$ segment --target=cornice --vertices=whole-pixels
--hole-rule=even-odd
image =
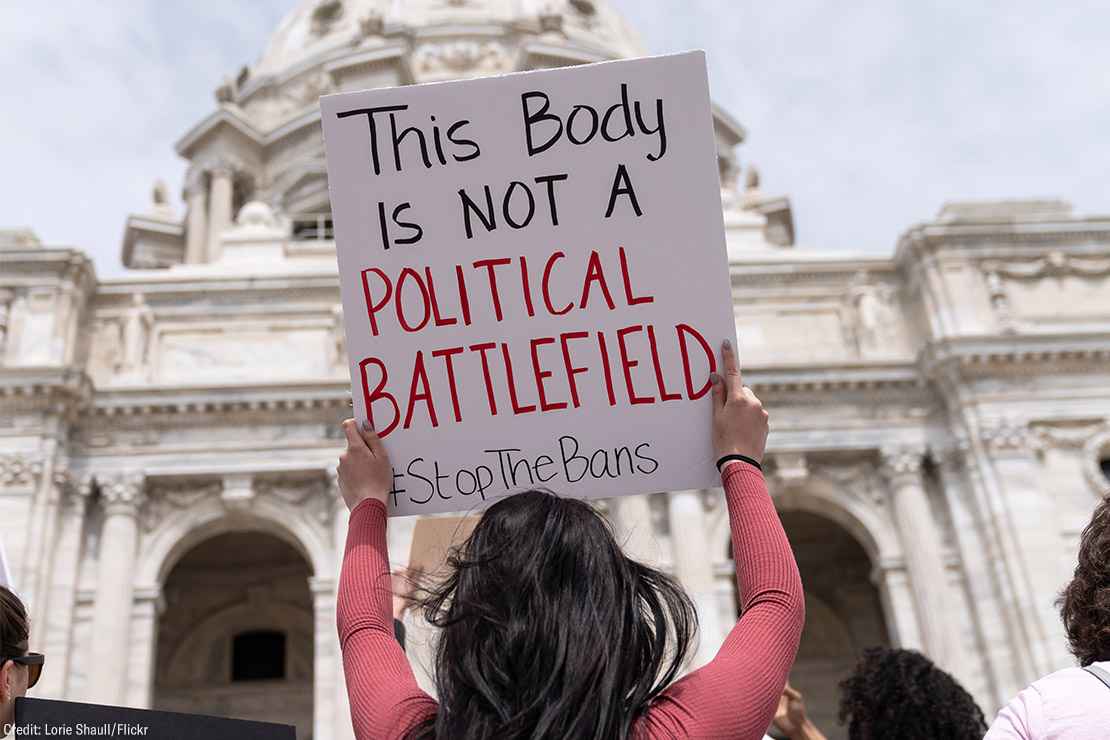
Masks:
[[[92,396],[93,386],[91,378],[81,370],[71,367],[0,367],[0,409],[38,407],[44,404],[60,403],[66,406],[84,406]]]
[[[1110,219],[1104,215],[1040,221],[989,220],[973,222],[923,223],[912,226],[899,238],[895,252],[895,261],[900,262],[919,260],[925,254],[943,247],[948,250],[981,252],[984,247],[1002,247],[1011,249],[1024,247],[1041,248],[1045,246],[1060,247],[1110,241]],[[1100,250],[1107,251],[1105,245]]]
[[[2,265],[4,287],[12,287],[22,285],[39,285],[44,274],[58,280],[72,279],[75,284],[89,286],[96,283],[95,265],[89,256],[82,250],[72,247],[35,247],[26,249],[7,249],[0,251],[0,265]]]
[[[963,369],[985,374],[1000,372],[1030,374],[1043,374],[1046,365],[1072,365],[1097,362],[1103,363],[1110,358],[1110,332],[1089,333],[1060,333],[1048,335],[989,335],[956,337],[929,343],[921,355],[921,366],[930,374],[942,365],[955,365]]]
[[[110,389],[96,392],[86,410],[88,416],[103,417],[165,414],[173,415],[257,412],[280,412],[315,409],[349,409],[350,395],[350,382],[345,379],[308,384],[251,384],[203,387],[168,386],[146,386],[129,389]]]
[[[893,363],[872,362],[868,363],[849,363],[830,365],[807,364],[803,365],[755,365],[744,368],[745,381],[755,392],[842,391],[870,391],[895,388],[904,389],[925,387],[927,383],[914,363]]]

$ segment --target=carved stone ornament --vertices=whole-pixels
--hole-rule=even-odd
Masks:
[[[359,20],[359,33],[362,38],[381,36],[384,31],[384,15],[379,11],[375,10],[371,10]]]
[[[338,493],[333,491],[333,486],[327,476],[313,479],[288,480],[278,479],[269,480],[265,479],[255,481],[254,486],[255,493],[261,497],[266,497],[285,505],[304,512],[322,524],[330,520],[334,506],[338,500]]]
[[[218,481],[187,481],[162,482],[151,486],[141,513],[141,525],[145,531],[152,531],[169,518],[179,513],[188,511],[207,499],[218,498],[222,491],[222,483]]]
[[[884,490],[877,478],[875,466],[871,462],[860,461],[860,462],[836,464],[823,463],[810,468],[810,476],[831,483],[838,492],[856,499],[869,507],[882,508],[885,502]]]
[[[145,497],[145,477],[142,473],[133,471],[126,471],[104,476],[96,476],[101,495],[101,501],[107,515],[137,515]]]
[[[486,73],[507,70],[509,66],[509,56],[501,45],[493,42],[481,42],[470,40],[458,40],[424,45],[414,55],[416,69],[421,73],[427,75],[457,75]]]
[[[1002,419],[982,426],[979,432],[980,438],[990,452],[1022,453],[1037,451],[1041,449],[1040,441],[1031,432],[1027,424]]]
[[[1016,279],[1031,279],[1049,276],[1058,277],[1075,276],[1094,277],[1110,274],[1110,257],[1101,257],[1070,254],[1056,250],[1035,259],[1007,261],[991,260],[982,262],[980,269],[986,274],[994,273],[1004,277]]]
[[[17,488],[32,487],[36,485],[42,473],[43,465],[42,460],[36,456],[17,453],[0,455],[0,488]]]
[[[881,472],[891,486],[896,487],[912,484],[920,485],[923,462],[923,450],[915,447],[894,447],[886,448],[881,451]]]

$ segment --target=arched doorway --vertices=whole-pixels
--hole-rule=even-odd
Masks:
[[[873,566],[865,550],[853,536],[838,524],[825,517],[805,511],[788,511],[780,513],[783,525],[795,553],[805,590],[807,617],[797,658],[791,673],[791,683],[804,694],[810,716],[831,740],[846,738],[845,729],[838,722],[839,684],[852,670],[861,651],[870,646],[889,645],[889,636],[882,609],[879,591],[871,580]]]
[[[308,582],[313,570],[300,553],[281,539],[261,532],[234,532],[217,535],[191,548],[170,571],[163,588],[166,607],[159,621],[153,706],[159,709],[295,724],[299,740],[312,738],[314,637],[313,604]]]

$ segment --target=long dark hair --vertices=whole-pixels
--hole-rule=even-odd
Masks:
[[[629,738],[632,722],[681,671],[697,628],[696,612],[688,596],[671,577],[625,556],[604,517],[584,502],[534,490],[508,497],[489,507],[467,541],[448,557],[448,578],[421,598],[426,620],[441,628],[435,655],[435,680],[439,701],[439,713],[411,730],[408,737],[423,739],[493,738],[502,739],[575,738],[609,740]]]

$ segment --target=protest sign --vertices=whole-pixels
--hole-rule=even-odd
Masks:
[[[430,517],[418,519],[414,527],[407,571],[415,577],[436,580],[443,576],[447,571],[446,565],[451,549],[462,545],[473,531],[479,520],[475,515],[466,517]]]
[[[384,440],[395,470],[392,515],[475,509],[508,492],[541,486],[579,497],[600,497],[717,485],[710,439],[710,374],[721,342],[735,334],[704,53],[691,53],[477,79],[325,96],[321,108],[356,418],[369,419]]]
[[[203,715],[187,714],[21,697],[15,700],[14,727],[8,728],[14,737],[78,736],[143,737],[161,740],[297,740],[294,726],[263,722],[231,719]]]

